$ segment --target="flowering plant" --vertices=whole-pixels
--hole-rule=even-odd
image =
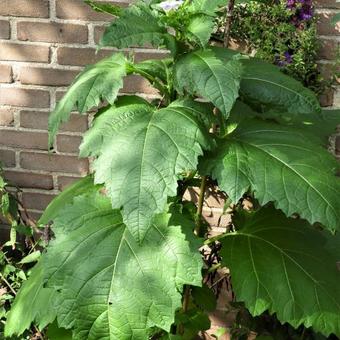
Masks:
[[[115,47],[112,55],[86,68],[74,81],[49,118],[49,141],[52,148],[60,124],[68,120],[73,109],[85,114],[96,108],[93,121],[80,146],[80,157],[91,157],[93,174],[81,179],[51,202],[39,221],[40,225],[52,225],[53,239],[18,294],[5,326],[5,336],[19,335],[35,321],[38,327],[70,332],[67,337],[80,340],[104,340],[191,339],[210,328],[209,313],[216,308],[218,272],[223,267],[223,278],[231,279],[234,296],[255,316],[267,311],[296,328],[303,325],[327,336],[332,333],[340,336],[340,273],[335,266],[339,256],[339,237],[332,235],[340,227],[340,179],[334,175],[339,163],[323,147],[339,118],[336,113],[322,111],[314,93],[295,80],[283,74],[279,68],[263,61],[210,43],[218,12],[226,3],[220,0],[193,0],[169,5],[157,0],[138,1],[124,9],[99,2],[91,3],[96,9],[114,14],[113,20],[101,39],[100,47]],[[224,224],[222,233],[211,239],[204,215],[206,193],[215,190],[224,201],[231,221]],[[138,94],[128,96],[122,92],[125,76],[143,76],[157,92],[152,101]],[[165,59],[137,62],[116,49],[147,46],[167,49]]]
[[[253,1],[240,5],[236,5],[234,12],[234,18],[231,29],[231,38],[235,41],[245,41],[249,50],[258,57],[279,66],[282,71],[300,81],[306,86],[318,94],[323,94],[331,85],[334,79],[324,79],[320,73],[317,63],[319,46],[316,29],[316,21],[312,1],[306,0],[284,0],[272,1],[265,3],[261,3]],[[223,31],[224,20],[220,20],[220,31]]]

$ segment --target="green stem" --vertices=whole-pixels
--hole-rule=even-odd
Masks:
[[[168,90],[166,86],[165,86],[154,77],[150,75],[150,74],[131,64],[128,69],[128,74],[135,73],[140,75],[146,79],[157,89],[166,97],[167,101],[169,101],[170,97],[170,95]]]
[[[207,181],[207,177],[205,176],[203,176],[201,180],[200,193],[198,202],[197,213],[197,218],[196,222],[195,233],[196,235],[201,236],[202,230],[202,216],[204,200],[205,192]]]
[[[17,293],[16,292],[12,286],[11,285],[2,274],[1,272],[0,275],[0,276],[2,280],[8,287],[15,296],[16,296]]]

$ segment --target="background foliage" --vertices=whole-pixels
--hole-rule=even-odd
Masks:
[[[307,87],[311,89],[318,94],[321,94],[335,82],[336,74],[336,68],[334,65],[334,76],[330,79],[326,79],[319,73],[317,62],[320,45],[317,35],[316,26],[316,18],[311,0],[298,1],[292,0],[266,0],[261,2],[253,1],[240,4],[236,4],[231,29],[231,38],[238,42],[245,42],[250,52],[253,51],[257,57],[279,66],[287,74],[302,82]],[[223,27],[224,21],[223,16],[218,26]]]

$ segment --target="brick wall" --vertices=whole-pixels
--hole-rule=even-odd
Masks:
[[[88,162],[77,157],[82,132],[86,130],[88,125],[88,117],[74,114],[70,122],[62,126],[53,150],[49,153],[47,147],[47,127],[48,115],[74,78],[86,64],[93,63],[113,52],[109,50],[102,50],[96,56],[96,45],[105,25],[112,17],[94,12],[80,0],[0,0],[0,161],[4,166],[6,179],[23,189],[22,200],[33,217],[37,217],[56,194],[75,179],[86,174],[88,170]],[[155,93],[148,83],[138,77],[132,76],[126,80],[123,92],[128,93],[137,92],[151,98]],[[136,60],[162,57],[162,51],[146,49],[135,49]],[[126,6],[129,0],[111,1]]]
[[[322,75],[327,79],[333,74],[335,69],[339,73],[339,62],[335,66],[336,59],[340,60],[340,53],[339,49],[340,37],[340,22],[335,26],[330,24],[330,21],[336,13],[340,13],[340,3],[335,0],[315,0],[316,10],[318,17],[318,32],[320,39],[320,49],[319,54],[320,58],[319,65]],[[340,87],[338,86],[334,91],[330,90],[321,98],[321,101],[324,106],[333,106],[340,107]]]
[[[95,49],[104,26],[111,17],[93,12],[79,0],[0,0],[0,161],[4,164],[6,179],[23,189],[22,200],[33,217],[38,216],[51,199],[68,184],[88,172],[88,161],[77,159],[77,149],[81,139],[81,134],[87,128],[88,120],[87,116],[73,115],[71,121],[63,126],[57,138],[54,149],[49,153],[47,149],[47,124],[48,114],[54,107],[72,80],[86,64],[94,62],[110,54],[110,50],[102,50],[96,56]],[[335,0],[317,0],[319,20],[319,32],[323,46],[320,53],[323,72],[327,73],[335,56],[340,37],[339,33],[340,27],[332,28],[328,21],[340,8],[340,4],[336,4]],[[137,77],[131,77],[126,80],[123,92],[137,92],[151,98],[155,93],[146,82]],[[216,226],[220,211],[220,200],[209,199],[206,209],[207,216]],[[162,57],[162,51],[146,49],[135,49],[137,61],[153,57]],[[333,97],[329,94],[324,100],[330,105]],[[128,0],[120,0],[111,2],[127,5]],[[336,104],[340,106],[340,95],[336,95]]]

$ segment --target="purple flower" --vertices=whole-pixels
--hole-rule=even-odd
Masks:
[[[172,0],[168,1],[164,1],[159,4],[159,7],[163,9],[166,13],[167,12],[171,10],[174,10],[181,6],[183,2],[183,0]]]
[[[292,56],[288,51],[284,53],[286,63],[289,64],[291,64],[293,61]]]
[[[293,56],[290,52],[286,51],[283,56],[277,55],[275,57],[275,64],[279,66],[280,67],[284,67],[293,62]]]

